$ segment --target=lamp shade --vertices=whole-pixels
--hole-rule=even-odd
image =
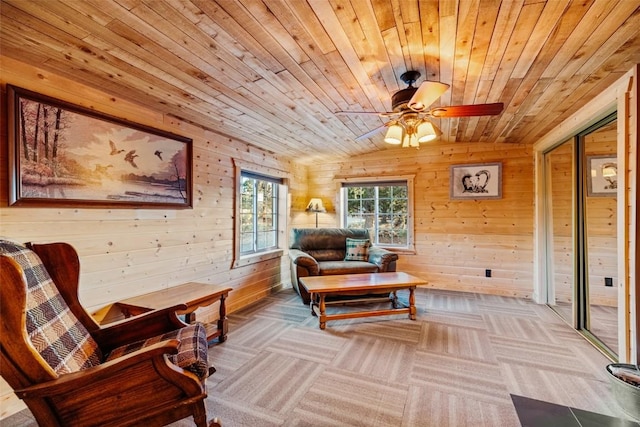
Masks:
[[[437,136],[432,123],[427,120],[423,120],[417,127],[417,140],[419,143],[428,142],[434,140]]]
[[[612,163],[606,163],[601,166],[602,170],[602,176],[606,178],[607,177],[613,177],[617,175],[617,168],[616,164]]]
[[[318,198],[312,198],[308,204],[306,210],[306,211],[313,212],[326,212],[326,208],[323,205],[322,199]]]
[[[398,145],[402,143],[403,131],[403,127],[397,124],[392,124],[388,129],[384,141],[390,144]]]
[[[419,87],[408,102],[406,106],[415,111],[422,111],[427,110],[429,106],[435,102],[449,87],[449,85],[444,83],[439,82],[425,81]]]

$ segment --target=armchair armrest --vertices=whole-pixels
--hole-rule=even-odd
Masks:
[[[42,425],[67,425],[72,423],[80,425],[89,425],[100,419],[101,425],[148,425],[148,421],[166,411],[167,406],[183,405],[206,397],[206,390],[195,374],[178,367],[168,360],[167,354],[176,354],[178,345],[178,340],[167,340],[149,346],[103,364],[60,376],[53,380],[16,390],[15,394],[26,401],[42,399],[56,401],[60,419],[56,422]],[[105,404],[105,399],[117,405],[117,411],[112,404]]]
[[[150,338],[187,326],[177,315],[175,311],[184,310],[188,307],[184,304],[181,304],[173,306],[155,310],[126,319],[121,320],[101,327],[98,330],[92,331],[92,335],[103,350],[110,350],[126,344]]]
[[[303,267],[307,269],[310,275],[319,275],[319,266],[316,260],[311,256],[304,252],[300,250],[294,249],[289,249],[289,256],[292,263],[300,267]]]
[[[76,391],[80,388],[94,384],[99,381],[106,380],[113,381],[113,377],[117,375],[121,375],[124,370],[130,369],[142,363],[151,363],[155,357],[164,360],[164,354],[176,354],[179,343],[176,339],[159,342],[139,350],[130,353],[122,357],[93,367],[70,373],[61,375],[56,379],[21,389],[15,390],[16,395],[22,399],[27,398],[34,398],[52,396]]]
[[[399,257],[396,253],[390,251],[383,248],[377,247],[370,247],[368,261],[377,265],[380,271],[380,272],[395,271],[395,261],[397,261]]]

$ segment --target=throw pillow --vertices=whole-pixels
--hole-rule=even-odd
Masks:
[[[346,261],[368,261],[368,249],[370,246],[370,242],[368,239],[362,240],[347,238],[346,241],[346,255],[344,259]]]

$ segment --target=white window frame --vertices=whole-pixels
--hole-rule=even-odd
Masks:
[[[407,221],[407,246],[390,246],[380,245],[378,246],[396,252],[411,253],[415,253],[414,199],[415,201],[414,183],[415,175],[399,175],[397,176],[360,177],[345,177],[336,179],[337,194],[339,195],[339,202],[337,208],[340,226],[346,227],[344,218],[345,194],[343,184],[375,184],[379,182],[400,181],[405,181],[407,185],[408,206]]]
[[[234,167],[234,181],[235,185],[234,190],[234,255],[232,268],[236,268],[249,265],[283,256],[285,245],[286,247],[288,201],[289,197],[288,189],[290,180],[289,174],[285,171],[257,164],[236,159],[233,159]],[[278,186],[277,240],[277,247],[267,250],[244,255],[240,254],[240,234],[241,226],[240,222],[241,202],[241,186],[242,172],[250,173],[267,177],[271,177],[282,181]]]

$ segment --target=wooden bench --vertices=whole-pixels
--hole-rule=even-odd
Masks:
[[[210,324],[204,324],[207,328],[207,337],[209,341],[218,338],[218,342],[225,342],[228,329],[228,323],[226,315],[226,306],[225,301],[232,288],[224,286],[219,286],[194,282],[189,282],[184,284],[121,300],[92,314],[100,324],[108,323],[123,317],[126,318],[157,309],[173,306],[179,304],[186,304],[187,308],[176,313],[180,315],[185,315],[185,322],[190,323],[195,321],[195,309],[213,304],[219,301],[219,318],[216,325]]]

